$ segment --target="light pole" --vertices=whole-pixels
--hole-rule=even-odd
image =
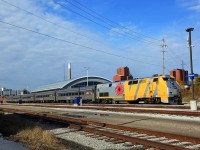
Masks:
[[[3,92],[4,88],[1,88],[1,99],[0,103],[3,103]]]
[[[65,72],[65,66],[66,66],[64,61],[64,82],[65,80],[65,74],[66,70]]]
[[[88,85],[88,69],[89,71],[90,67],[83,67],[86,69],[87,73],[87,87]]]
[[[71,63],[69,61],[68,66],[68,80],[71,80]],[[66,62],[64,62],[64,82],[66,79]]]
[[[192,75],[194,75],[193,71],[193,67],[192,54],[192,47],[191,36],[191,32],[195,29],[193,28],[187,28],[186,31],[187,32],[189,33],[188,42],[189,47],[190,51],[190,64],[191,72],[192,78],[191,76],[192,84],[192,100],[194,100],[194,86],[193,82],[194,76]]]

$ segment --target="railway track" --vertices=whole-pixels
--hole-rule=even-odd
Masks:
[[[127,108],[125,107],[136,108],[158,108],[175,109],[190,109],[190,106],[182,105],[176,105],[160,104],[142,104],[144,103],[136,104],[125,104],[127,103],[121,104],[103,104],[99,103],[93,104],[87,103],[83,103],[83,106],[104,107],[123,107]],[[43,103],[43,105],[52,105],[56,106],[63,105],[73,105],[73,103]],[[23,103],[23,104],[28,105],[41,105],[41,103],[25,103],[27,102]],[[18,102],[8,102],[11,104],[15,104]],[[200,106],[197,107],[200,109]]]
[[[134,145],[142,145],[143,149],[153,148],[154,149],[164,149],[169,150],[178,149],[176,150],[182,149],[180,150],[187,149],[200,149],[200,138],[197,138],[184,136],[172,134],[160,132],[141,129],[116,125],[108,124],[99,122],[89,121],[78,119],[76,119],[60,115],[53,115],[47,112],[37,112],[7,108],[0,108],[0,111],[6,112],[23,115],[30,117],[34,117],[51,121],[58,123],[61,123],[65,125],[68,124],[70,129],[71,128],[76,129],[76,130],[84,132],[88,135],[90,132],[89,136],[93,137],[94,136],[101,136],[105,137],[112,142],[117,142],[115,143],[122,142],[128,142],[133,144]]]
[[[110,107],[126,107],[141,108],[160,108],[175,109],[190,109],[190,106],[180,105],[176,105],[162,104],[164,105],[160,104],[145,104],[139,103],[141,104],[84,104],[90,106],[95,106]],[[198,108],[200,108],[199,106]]]
[[[130,107],[132,108],[122,107],[117,107],[97,106],[83,106],[79,107],[70,105],[42,105],[38,104],[37,105],[29,104],[31,105],[24,104],[26,105],[17,105],[20,106],[26,106],[41,107],[58,108],[67,108],[80,109],[84,109],[89,110],[87,109],[96,110],[109,111],[120,112],[137,113],[146,113],[163,114],[175,115],[188,116],[195,116],[199,117],[200,115],[200,111],[194,111],[184,110],[168,109],[170,110],[164,109],[146,109],[138,108],[137,109]]]

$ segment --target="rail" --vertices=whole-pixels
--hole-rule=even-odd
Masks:
[[[190,142],[193,144],[199,144],[200,142],[200,138],[190,137],[172,134],[148,130],[122,126],[109,124],[99,122],[89,121],[78,119],[71,118],[62,116],[54,115],[46,113],[36,112],[31,111],[14,109],[8,108],[0,108],[0,111],[29,116],[34,117],[38,117],[40,118],[58,123],[70,124],[69,127],[88,132],[117,139],[120,140],[133,143],[134,144],[141,144],[147,147],[152,147],[156,149],[167,149],[165,150],[171,149],[169,150],[175,149],[180,150],[187,149],[181,146],[178,146],[152,141],[135,137],[128,136],[123,134],[113,133],[109,131],[103,130],[101,130],[105,128],[110,129],[114,129],[132,132],[136,132],[140,134],[145,134],[163,137],[163,136],[172,139],[177,139],[177,140]]]

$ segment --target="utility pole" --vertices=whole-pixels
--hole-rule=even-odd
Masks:
[[[165,40],[163,38],[162,41],[163,42],[161,46],[162,48],[162,75],[164,75],[164,68],[165,70],[164,61],[164,54],[166,51],[165,52],[165,47],[167,47],[166,43],[165,45]]]
[[[186,31],[187,32],[189,33],[188,42],[189,47],[190,51],[190,61],[191,75],[194,75],[193,68],[192,53],[192,47],[191,36],[191,32],[195,29],[193,28],[187,28]],[[191,77],[192,83],[192,100],[194,100],[194,83],[193,85],[194,76]]]
[[[183,61],[182,59],[182,65],[181,63],[182,67],[182,73],[183,83],[184,85],[185,79],[185,74],[184,67],[185,63],[184,65]]]

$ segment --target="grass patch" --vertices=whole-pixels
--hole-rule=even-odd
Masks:
[[[64,150],[66,149],[64,145],[62,145],[58,139],[56,139],[52,133],[48,131],[43,130],[41,127],[35,126],[37,127],[29,128],[28,128],[17,133],[16,135],[12,136],[12,139],[17,140],[18,140],[23,143],[27,145],[30,145],[28,146],[32,148],[30,149],[39,150],[44,149],[44,150],[48,149],[49,150]]]
[[[190,90],[183,90],[182,93],[182,101],[185,102],[190,102],[191,99],[192,101],[192,91]],[[194,91],[195,100],[197,100],[197,102],[200,102],[200,86],[195,86],[194,90],[195,92]]]
[[[34,150],[67,150],[70,148],[68,148],[49,131],[44,129],[44,125],[30,120],[31,119],[26,119],[21,117],[17,115],[10,114],[6,114],[0,113],[0,131],[3,135],[5,137],[11,140],[18,141],[16,142],[21,142],[28,147],[29,147]]]

